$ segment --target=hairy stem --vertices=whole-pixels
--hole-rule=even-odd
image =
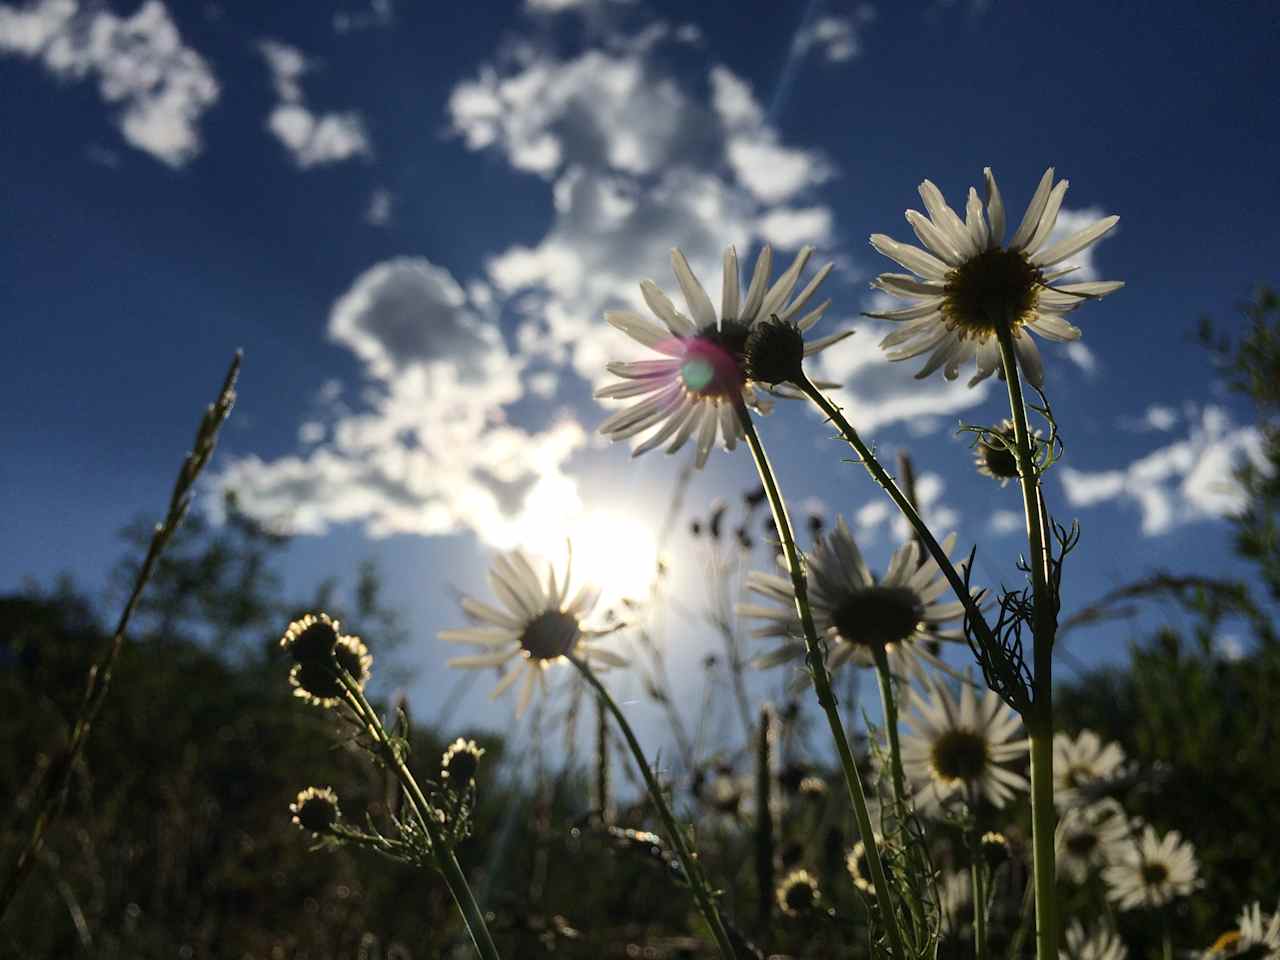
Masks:
[[[818,637],[808,598],[807,584],[784,500],[750,414],[740,396],[736,400],[736,410],[772,510],[773,519],[781,540],[792,582],[797,610],[804,632],[808,663],[818,701],[827,719],[836,747],[860,835],[864,842],[882,921],[894,960],[905,960],[905,953],[890,886],[874,838],[874,830],[867,807],[864,788],[839,715],[838,705],[832,690],[823,647]]]
[[[696,859],[689,846],[664,797],[660,786],[628,721],[607,690],[587,664],[579,658],[570,656],[570,660],[592,687],[613,716],[624,736],[644,779],[652,800],[688,880],[699,908],[711,929],[722,956],[727,960],[735,960],[736,956],[726,928]]]
[[[1025,512],[1034,607],[1034,696],[1030,716],[1024,717],[1030,738],[1032,824],[1034,856],[1033,865],[1037,929],[1036,952],[1038,960],[1055,960],[1057,953],[1053,783],[1052,650],[1056,625],[1055,601],[1050,594],[1049,563],[1045,525],[1045,514],[1013,343],[1013,333],[1008,322],[996,325],[1015,434],[1015,451]]]
[[[385,762],[396,774],[406,793],[420,825],[429,837],[433,856],[463,918],[478,955],[485,960],[500,960],[500,956],[488,930],[483,914],[470,888],[465,875],[452,850],[445,843],[432,807],[386,731],[379,717],[353,679],[340,669],[336,673],[346,692],[346,701],[376,740]]]

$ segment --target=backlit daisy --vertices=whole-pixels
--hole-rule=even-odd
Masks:
[[[337,794],[330,788],[311,786],[299,792],[294,802],[289,807],[293,823],[303,829],[315,834],[328,833],[340,817]]]
[[[366,646],[358,637],[345,635],[339,637],[328,659],[310,659],[294,664],[288,679],[294,690],[294,695],[309,703],[327,708],[335,706],[342,701],[345,690],[333,667],[339,667],[351,677],[358,689],[363,690],[370,676],[373,659]]]
[[[1016,793],[1029,787],[1027,779],[1004,766],[1025,756],[1029,742],[1018,738],[1021,724],[1018,715],[991,690],[984,690],[980,701],[970,683],[962,683],[958,700],[946,687],[934,682],[926,682],[924,693],[914,700],[914,711],[905,723],[910,731],[902,736],[901,751],[904,770],[916,789],[915,802],[923,812],[938,812],[959,800],[973,805],[984,800],[1002,808]]]
[[[1103,878],[1107,886],[1107,897],[1124,910],[1145,907],[1160,907],[1177,897],[1188,895],[1198,886],[1198,867],[1193,846],[1183,842],[1179,831],[1170,831],[1160,839],[1152,827],[1147,826],[1138,840],[1124,851],[1123,855],[1103,870]]]
[[[1065,934],[1066,943],[1064,948],[1059,951],[1060,960],[1127,960],[1128,953],[1123,943],[1113,931],[1103,927],[1097,928],[1089,935],[1078,920],[1073,919]]]
[[[875,897],[875,890],[867,857],[867,848],[864,840],[858,840],[846,857],[846,868],[856,888],[868,896]],[[883,836],[878,833],[874,833],[874,842],[883,857],[887,854],[883,842]]]
[[[1056,833],[1057,855],[1056,860],[1059,872],[1078,884],[1084,883],[1093,869],[1100,869],[1117,857],[1121,857],[1130,847],[1130,828],[1128,820],[1119,804],[1113,800],[1104,800],[1091,805],[1068,809],[1059,821]]]
[[[1122,748],[1115,742],[1104,743],[1096,733],[1090,730],[1083,730],[1074,738],[1064,733],[1056,733],[1053,741],[1054,759],[1054,799],[1060,809],[1067,809],[1097,800],[1110,783],[1121,773],[1126,758]]]
[[[625,659],[594,644],[591,639],[605,632],[582,627],[597,601],[598,590],[586,583],[569,599],[570,569],[558,583],[554,569],[549,569],[544,579],[521,550],[496,556],[489,572],[490,585],[502,604],[502,610],[469,597],[463,598],[462,607],[479,625],[439,632],[438,637],[443,641],[482,648],[488,652],[449,659],[448,666],[471,669],[500,668],[515,660],[523,662],[508,670],[491,695],[491,699],[503,694],[524,674],[516,709],[517,718],[525,713],[537,685],[545,688],[544,669],[570,654],[609,666],[626,666]]]
[[[486,751],[473,740],[468,740],[460,737],[446,749],[441,761],[441,777],[457,787],[464,788],[474,779],[479,766],[479,762]]]
[[[910,270],[912,274],[882,273],[872,284],[890,294],[915,301],[912,306],[872,316],[904,323],[880,343],[892,361],[930,354],[917,377],[922,378],[941,368],[947,380],[957,378],[960,366],[974,359],[978,368],[969,385],[973,386],[997,371],[1003,378],[996,332],[998,323],[1011,325],[1017,361],[1029,383],[1043,386],[1043,365],[1031,331],[1051,341],[1076,341],[1081,331],[1063,318],[1087,299],[1098,299],[1124,286],[1117,281],[1054,284],[1074,268],[1052,269],[1096,242],[1114,227],[1119,217],[1109,216],[1051,246],[1046,244],[1055,224],[1069,182],[1055,180],[1053,167],[1045,172],[1018,229],[1008,244],[1004,245],[1005,209],[991,169],[985,168],[986,212],[976,190],[970,187],[963,219],[948,206],[938,188],[927,179],[918,188],[929,216],[910,209],[905,215],[924,249],[875,233],[869,240],[876,250]]]
[[[598,429],[616,442],[654,430],[632,453],[637,456],[665,443],[672,454],[693,438],[698,468],[704,465],[718,437],[730,451],[744,435],[737,420],[734,398],[740,394],[747,405],[767,414],[772,401],[753,385],[745,361],[749,337],[756,331],[767,340],[759,355],[770,355],[772,345],[793,346],[797,338],[817,323],[831,302],[827,300],[802,314],[833,265],[827,264],[793,297],[800,276],[813,251],[806,245],[789,268],[770,286],[772,250],[766,245],[758,258],[745,297],[741,294],[736,250],[731,246],[725,251],[720,314],[678,249],[672,251],[672,265],[689,312],[686,317],[650,279],[640,283],[643,299],[661,324],[635,311],[606,312],[606,321],[663,357],[659,359],[609,363],[607,369],[622,380],[596,391],[599,399],[638,399],[609,416]],[[853,333],[845,331],[803,344],[802,356],[815,354]]]
[[[819,539],[805,559],[810,603],[816,627],[829,643],[827,664],[830,670],[851,661],[862,666],[874,665],[874,648],[883,645],[897,674],[917,670],[916,658],[937,662],[924,648],[922,641],[963,641],[963,633],[958,627],[942,628],[963,616],[964,606],[958,602],[940,602],[939,597],[950,588],[932,557],[920,565],[918,548],[914,540],[895,550],[884,577],[877,581],[866,564],[844,519],[838,516],[834,531]],[[752,636],[784,638],[786,645],[757,659],[756,665],[765,667],[803,658],[806,651],[790,578],[752,570],[745,579],[747,588],[778,605],[738,604],[739,615],[766,621]],[[943,541],[943,548],[949,555],[955,544],[954,534]]]
[[[975,446],[974,464],[980,474],[999,480],[1002,487],[1019,476],[1014,448],[1015,434],[1013,421],[1007,418],[997,426],[989,431],[990,437],[985,436],[979,439]],[[1035,430],[1032,434],[1037,438],[1041,437],[1041,431]]]
[[[1262,913],[1260,902],[1256,901],[1244,909],[1239,918],[1239,937],[1237,953],[1247,953],[1256,960],[1277,960],[1280,956],[1280,908],[1268,917]]]

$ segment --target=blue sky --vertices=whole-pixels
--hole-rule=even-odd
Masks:
[[[1075,313],[1082,347],[1047,346],[1048,390],[1068,442],[1067,461],[1046,482],[1056,514],[1081,519],[1085,537],[1068,574],[1068,608],[1155,567],[1220,574],[1234,570],[1222,516],[1232,503],[1225,465],[1257,446],[1242,409],[1222,391],[1191,334],[1202,313],[1237,327],[1231,306],[1275,276],[1280,197],[1274,5],[1137,4],[695,4],[553,0],[449,6],[400,2],[288,5],[0,3],[0,287],[8,362],[0,391],[1,589],[69,570],[91,589],[101,588],[128,520],[159,512],[179,456],[233,349],[246,350],[241,392],[208,490],[231,484],[254,513],[297,532],[286,573],[296,587],[352,574],[365,556],[380,560],[392,602],[408,614],[423,699],[448,689],[436,629],[457,624],[450,586],[481,594],[489,550],[522,542],[555,547],[565,530],[597,541],[591,564],[613,573],[644,568],[683,456],[632,459],[597,436],[604,361],[631,356],[625,338],[602,322],[603,309],[637,302],[641,277],[674,291],[667,251],[680,245],[709,289],[719,289],[719,251],[732,242],[746,262],[769,240],[783,257],[805,242],[838,266],[823,288],[835,302],[823,325],[859,329],[816,368],[844,385],[840,402],[889,459],[903,446],[913,453],[932,523],[980,544],[979,575],[1013,581],[1018,495],[973,474],[957,421],[995,422],[1008,412],[997,382],[973,390],[882,360],[874,346],[888,325],[858,316],[875,303],[867,282],[888,265],[865,242],[872,231],[909,239],[902,214],[927,176],[956,204],[990,164],[1016,217],[1048,164],[1072,181],[1063,216],[1075,225],[1116,212],[1121,226],[1093,250],[1081,272],[1128,283],[1123,291]],[[883,564],[897,537],[875,490],[811,412],[787,403],[761,426],[790,499],[849,515],[874,564]],[[714,454],[688,494],[696,508],[753,484],[752,465],[742,452]],[[681,531],[671,542],[673,572],[689,604],[699,595],[697,553]],[[1111,626],[1073,641],[1084,660],[1114,657],[1131,633]],[[467,720],[502,726],[510,715],[473,694],[462,707]],[[681,631],[675,659],[691,666],[710,641],[700,627]]]

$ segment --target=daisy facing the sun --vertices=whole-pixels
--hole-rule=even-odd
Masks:
[[[689,312],[684,315],[652,280],[641,280],[641,296],[662,325],[636,311],[609,311],[605,320],[663,358],[608,364],[607,371],[622,379],[595,392],[598,399],[639,399],[609,416],[598,429],[616,442],[658,428],[632,451],[635,457],[665,443],[672,454],[692,439],[696,446],[696,466],[703,467],[718,436],[726,450],[733,450],[744,435],[737,408],[739,402],[766,414],[773,405],[760,386],[771,386],[786,378],[769,379],[753,368],[748,357],[773,355],[776,341],[795,354],[794,363],[829,347],[852,334],[851,329],[806,343],[801,336],[819,321],[831,303],[830,299],[803,313],[834,265],[826,263],[793,298],[800,277],[814,250],[805,245],[789,268],[769,286],[773,250],[766,244],[757,260],[744,298],[741,291],[736,250],[731,246],[725,250],[719,314],[679,248],[671,251],[672,266]],[[795,396],[795,391],[778,388],[779,395]]]
[[[585,582],[570,598],[571,562],[558,582],[553,566],[542,576],[522,550],[496,556],[489,571],[490,585],[502,604],[501,609],[467,596],[461,600],[462,609],[477,623],[473,626],[441,631],[437,637],[444,642],[478,647],[486,652],[449,659],[448,666],[466,669],[502,668],[514,663],[490,694],[495,699],[523,678],[516,705],[516,717],[523,716],[537,687],[545,690],[544,670],[567,657],[581,657],[605,666],[625,666],[627,661],[615,653],[597,646],[593,641],[607,632],[583,626],[595,606],[598,590]]]

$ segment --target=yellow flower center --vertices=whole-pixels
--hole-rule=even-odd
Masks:
[[[1042,282],[1042,275],[1021,252],[1002,249],[994,249],[978,254],[947,274],[942,312],[949,328],[957,331],[962,338],[969,336],[982,340],[995,336],[997,323],[1007,322],[1015,327],[1029,320],[1034,314],[1037,297],[1037,288]]]

